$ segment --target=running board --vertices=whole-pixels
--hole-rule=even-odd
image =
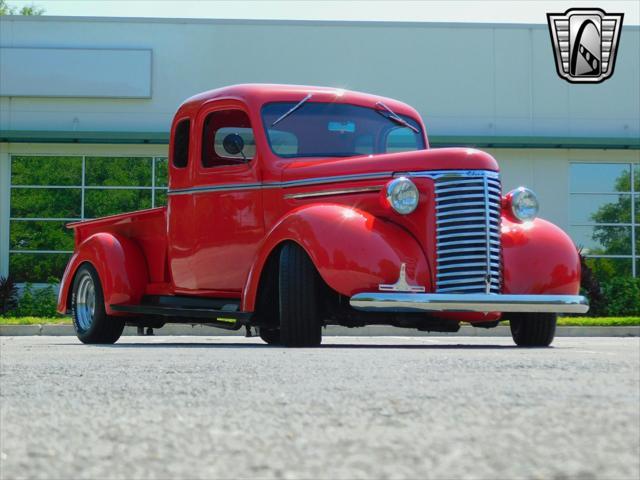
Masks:
[[[238,329],[249,321],[252,314],[248,312],[240,312],[222,309],[183,307],[173,307],[143,304],[137,305],[110,305],[111,309],[116,312],[128,313],[137,315],[150,316],[171,317],[166,321],[169,323],[195,323],[212,324],[222,328],[233,329]]]

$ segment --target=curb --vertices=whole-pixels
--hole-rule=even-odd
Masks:
[[[438,336],[511,337],[509,326],[500,326],[490,329],[478,328],[463,324],[458,332],[424,332],[413,329],[409,329],[386,326],[370,326],[355,328],[350,328],[338,326],[327,326],[323,332],[323,336],[342,336],[375,337],[394,336],[417,337]],[[561,326],[556,329],[556,337],[640,337],[640,326],[607,326],[601,327]],[[0,325],[0,336],[76,336],[72,325],[37,325]],[[232,331],[201,325],[184,325],[170,324],[154,331],[156,336],[245,336],[245,330]],[[123,336],[137,336],[137,329],[133,327],[126,327]]]

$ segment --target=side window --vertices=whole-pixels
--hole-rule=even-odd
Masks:
[[[419,136],[411,130],[403,127],[393,129],[388,133],[386,141],[386,153],[390,153],[408,151],[412,151],[420,149]]]
[[[247,114],[240,110],[226,110],[213,112],[206,117],[203,128],[202,147],[202,165],[206,168],[228,165],[233,165],[250,161],[255,155],[255,140],[253,131]]]
[[[172,162],[175,167],[179,168],[183,168],[187,166],[189,153],[190,122],[191,120],[185,119],[178,123],[175,129],[173,143],[174,141],[173,157]]]

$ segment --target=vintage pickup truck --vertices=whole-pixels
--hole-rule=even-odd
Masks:
[[[461,321],[488,329],[507,319],[517,346],[548,346],[554,338],[557,313],[585,313],[589,306],[580,294],[580,264],[577,249],[563,230],[539,218],[537,195],[523,186],[503,195],[497,161],[487,153],[469,148],[429,148],[424,125],[416,110],[403,103],[378,96],[330,88],[281,85],[236,85],[203,93],[186,100],[175,114],[170,133],[168,206],[70,224],[75,231],[75,250],[67,266],[60,289],[58,312],[71,312],[78,337],[84,343],[113,343],[121,336],[125,323],[148,329],[178,322],[257,331],[264,342],[292,347],[320,345],[323,325],[359,326],[381,324],[430,331],[456,331]]]

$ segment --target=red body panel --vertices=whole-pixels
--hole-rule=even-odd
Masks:
[[[92,235],[83,241],[68,263],[59,292],[58,305],[58,311],[65,313],[69,307],[69,295],[75,273],[80,265],[86,262],[91,264],[97,271],[101,281],[107,314],[117,315],[109,306],[117,304],[138,304],[149,282],[149,277],[147,273],[147,264],[144,253],[136,241],[117,233],[109,233],[101,232]]]
[[[303,207],[293,211],[274,227],[261,247],[243,296],[243,309],[253,311],[260,272],[270,253],[283,241],[293,241],[302,246],[309,255],[324,281],[332,288],[343,295],[349,296],[362,291],[376,291],[380,283],[393,283],[397,280],[400,263],[406,263],[408,282],[417,285],[431,285],[429,268],[419,243],[409,232],[387,220],[381,219],[367,212],[333,203]]]
[[[509,294],[560,294],[575,295],[579,293],[581,272],[579,255],[571,239],[558,227],[540,218],[528,223],[516,223],[503,216],[502,223],[503,272],[503,292]]]
[[[202,93],[183,102],[175,115],[171,130],[168,207],[121,215],[76,224],[76,250],[67,267],[61,286],[58,310],[64,313],[76,268],[85,261],[96,267],[103,285],[108,313],[110,304],[137,303],[144,294],[240,298],[242,311],[254,311],[261,272],[269,256],[283,242],[294,241],[306,250],[325,282],[334,290],[346,296],[365,291],[377,291],[380,283],[395,283],[401,263],[406,263],[408,282],[432,290],[435,283],[436,243],[433,179],[423,177],[413,178],[421,196],[417,209],[409,215],[398,215],[380,202],[380,191],[395,175],[440,170],[498,170],[497,162],[488,153],[466,148],[429,149],[425,133],[426,150],[344,158],[283,159],[274,154],[268,144],[260,114],[261,107],[268,102],[284,101],[297,102],[311,91],[316,102],[340,102],[374,108],[380,100],[397,113],[414,118],[425,131],[417,111],[405,104],[388,98],[327,88],[279,85],[240,85]],[[577,294],[579,289],[580,267],[576,249],[566,233],[542,219],[523,224],[515,222],[505,210],[502,229],[504,293]],[[201,161],[203,122],[207,115],[220,109],[245,111],[255,134],[256,155],[249,163],[204,168]],[[176,125],[187,118],[191,122],[188,166],[179,169],[172,164]],[[445,316],[466,321],[487,321],[499,318],[499,314],[449,314]]]
[[[247,277],[257,247],[264,237],[262,209],[262,197],[260,189],[246,189],[233,191],[210,191],[169,197],[169,210],[180,214],[169,216],[169,264],[176,290],[186,294],[205,291],[224,296],[239,296]],[[249,116],[251,112],[244,103],[235,98],[224,98],[205,101],[196,109],[189,108],[189,101],[184,109],[191,112],[192,124],[192,135],[189,164],[184,170],[170,166],[170,189],[183,188],[214,187],[232,184],[254,184],[260,181],[261,149],[257,149],[257,155],[247,164],[221,166],[213,168],[205,168],[201,163],[202,145],[202,135],[193,132],[202,132],[205,118],[215,111],[232,109],[245,111]],[[177,173],[177,183],[172,182]],[[179,113],[176,118],[184,118]],[[254,131],[260,129],[256,124]]]

